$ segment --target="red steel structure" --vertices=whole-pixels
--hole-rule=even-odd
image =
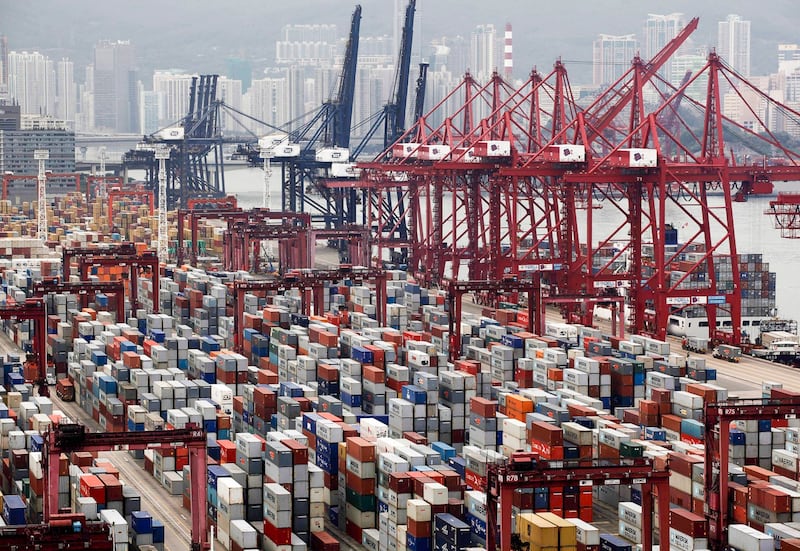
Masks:
[[[490,464],[487,473],[486,502],[487,520],[487,549],[506,551],[511,551],[512,500],[514,490],[524,488],[547,488],[583,485],[594,486],[628,484],[642,484],[642,549],[648,551],[653,548],[653,526],[654,500],[657,500],[660,534],[666,535],[665,527],[669,526],[669,470],[657,470],[650,459],[550,461],[542,460],[530,452],[516,452],[505,464]],[[498,509],[501,513],[498,526]],[[496,535],[499,527],[499,542]],[[664,538],[660,543],[664,546]]]
[[[311,264],[309,253],[309,229],[297,226],[288,221],[280,224],[233,222],[223,234],[224,266],[226,270],[237,271],[260,272],[262,267],[262,256],[261,241],[274,240],[278,241],[278,256],[281,269],[309,268]]]
[[[28,180],[35,183],[37,182],[37,174],[15,174],[5,173],[2,178],[2,200],[8,200],[8,187],[11,182],[16,181],[24,181]],[[66,178],[75,179],[75,189],[80,191],[80,179],[81,175],[78,173],[60,173],[46,172],[46,179]]]
[[[102,183],[105,183],[107,187],[110,186],[122,186],[124,182],[122,176],[100,175],[89,175],[87,178],[87,185],[85,191],[85,196],[87,203],[91,201],[93,197],[97,197],[99,188]],[[75,190],[80,192],[80,186]]]
[[[146,274],[151,280],[154,294],[158,294],[159,284],[159,260],[156,252],[151,250],[138,252],[134,244],[130,243],[123,243],[117,246],[101,248],[80,247],[76,248],[64,248],[62,252],[62,273],[65,281],[70,281],[72,260],[76,258],[81,281],[88,280],[90,266],[120,266],[127,269],[127,273],[123,277],[128,279],[128,291],[132,310],[140,308],[138,297],[138,279],[141,270],[146,270]],[[153,301],[153,312],[157,313],[159,309],[157,295]]]
[[[155,206],[154,191],[136,187],[123,188],[125,187],[114,187],[108,189],[107,212],[109,223],[113,218],[114,213],[113,208],[114,202],[120,199],[137,199],[145,203],[149,208],[149,213],[151,217],[154,213]]]
[[[325,284],[346,280],[357,282],[370,282],[374,284],[376,292],[376,318],[381,326],[386,325],[386,310],[384,306],[386,297],[386,274],[384,270],[343,266],[336,270],[297,270],[286,274],[280,278],[265,280],[242,280],[233,282],[232,287],[234,310],[234,350],[241,352],[244,346],[243,335],[243,321],[245,294],[252,293],[262,296],[266,293],[296,289],[304,292],[303,313],[307,315],[313,314],[320,316],[324,314],[324,298]]]
[[[795,239],[800,238],[800,193],[779,193],[775,200],[770,201],[769,208],[763,212],[774,218],[774,226],[781,231],[781,237]]]
[[[84,425],[63,423],[56,425],[44,435],[43,460],[44,486],[46,493],[43,503],[43,523],[49,525],[58,511],[59,458],[61,454],[77,451],[98,452],[102,451],[141,450],[155,446],[167,444],[176,447],[188,447],[191,478],[192,543],[191,550],[201,551],[209,548],[207,529],[206,500],[207,440],[205,431],[199,428],[192,427],[162,431],[90,433]]]
[[[26,364],[26,379],[39,386],[38,391],[40,396],[48,396],[49,392],[46,383],[46,378],[48,362],[46,343],[47,336],[45,304],[43,298],[28,298],[23,302],[0,305],[0,319],[18,321],[31,320],[34,324],[34,332],[32,340],[32,356]],[[29,369],[35,371],[35,376],[31,375]]]
[[[52,280],[46,280],[39,282],[35,282],[32,286],[32,292],[34,296],[42,296],[46,294],[61,293],[65,293],[76,294],[79,298],[81,308],[87,308],[90,296],[95,296],[98,292],[107,293],[113,296],[115,304],[115,310],[117,322],[125,322],[124,299],[124,285],[120,282],[109,282],[91,281],[68,282],[64,283]]]
[[[765,114],[778,112],[788,120],[800,121],[800,113],[773,101],[724,64],[716,54],[710,54],[704,67],[676,88],[658,77],[658,71],[697,27],[696,18],[648,63],[635,57],[629,70],[587,107],[579,107],[572,95],[566,69],[559,61],[545,77],[534,71],[522,86],[512,90],[497,74],[483,87],[469,77],[374,162],[361,164],[362,178],[353,184],[367,191],[366,218],[376,233],[375,243],[380,261],[400,247],[408,251],[408,268],[422,283],[456,279],[501,281],[504,276],[541,272],[544,296],[601,302],[614,296],[626,296],[629,330],[665,339],[669,314],[691,303],[704,305],[711,328],[720,314],[731,316],[733,331],[711,335],[720,341],[741,342],[741,287],[733,219],[734,189],[738,186],[740,197],[766,182],[800,180],[800,155],[784,147],[771,130]],[[782,162],[743,164],[728,156],[730,139],[745,154],[754,142],[778,152]],[[723,113],[722,89],[730,102],[738,102],[754,119],[753,125],[738,124]],[[591,323],[591,315],[579,300],[561,306],[565,313]],[[716,273],[723,264],[732,266],[732,289],[719,286]],[[667,231],[675,218],[682,222],[680,243]],[[647,108],[646,95],[659,94],[656,108]],[[769,108],[750,106],[754,97]],[[705,93],[698,99],[696,89],[705,87]]]
[[[262,258],[265,254],[261,246],[263,241],[278,240],[278,257],[281,270],[307,268],[311,267],[310,243],[309,239],[311,218],[308,213],[301,213],[274,211],[263,209],[255,209],[233,216],[222,216],[229,224],[223,235],[223,250],[224,264],[227,270],[260,271]]]
[[[50,522],[45,524],[18,526],[6,526],[0,527],[0,549],[14,549],[18,551],[39,551],[46,550],[75,551],[89,549],[93,551],[111,551],[115,548],[107,525],[99,521],[92,522],[87,520],[84,514],[63,513],[55,513],[50,516]],[[76,522],[78,527],[76,531]]]
[[[176,246],[177,262],[179,266],[183,264],[186,255],[184,230],[187,215],[189,219],[191,232],[190,249],[190,261],[194,265],[197,261],[198,248],[197,244],[198,236],[198,224],[200,219],[205,218],[222,219],[228,215],[242,213],[242,209],[238,207],[237,200],[233,195],[219,198],[192,198],[188,200],[186,209],[177,209],[178,242]]]
[[[368,227],[357,225],[346,225],[340,228],[324,229],[311,229],[311,243],[310,252],[313,256],[317,240],[340,241],[346,241],[348,258],[345,263],[360,266],[369,266],[371,262],[370,258],[371,246],[372,243],[371,234]],[[311,264],[314,264],[313,257]]]
[[[733,400],[716,403],[704,403],[705,444],[704,491],[708,521],[708,536],[710,548],[716,550],[727,549],[730,489],[728,483],[730,449],[728,445],[732,422],[738,420],[775,420],[796,418],[800,413],[800,396],[781,390],[773,390],[770,399]]]

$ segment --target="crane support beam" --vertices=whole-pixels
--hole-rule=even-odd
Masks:
[[[446,281],[448,309],[450,313],[449,322],[450,345],[449,350],[450,361],[454,361],[460,357],[461,349],[461,323],[463,295],[467,293],[486,291],[497,293],[514,292],[527,292],[528,331],[543,334],[544,330],[544,311],[541,294],[541,281],[537,276],[536,280],[519,280],[515,278],[511,278],[499,281],[458,281],[450,280]]]
[[[98,293],[106,293],[114,295],[116,303],[116,314],[118,322],[125,322],[124,299],[124,286],[122,282],[102,282],[94,281],[64,282],[59,282],[51,280],[45,280],[45,281],[33,283],[32,290],[34,296],[43,296],[46,294],[51,294],[66,293],[78,295],[81,302],[81,308],[86,308],[88,305],[89,295],[95,295]]]
[[[197,551],[208,549],[206,492],[205,487],[207,465],[206,432],[201,428],[192,427],[170,430],[138,432],[114,432],[92,433],[83,425],[62,423],[55,426],[44,434],[43,462],[44,486],[46,495],[43,505],[43,520],[46,525],[58,511],[58,494],[59,458],[62,453],[70,453],[74,451],[86,451],[90,452],[109,451],[140,450],[166,444],[176,447],[188,447],[191,478],[192,549]]]
[[[39,385],[39,396],[45,396],[49,394],[46,384],[47,352],[46,347],[46,310],[44,300],[40,298],[27,298],[24,302],[20,303],[0,305],[0,320],[30,320],[34,322],[34,334],[32,348],[37,370],[36,378],[33,382]]]
[[[374,283],[376,292],[376,317],[380,325],[385,325],[386,321],[385,309],[386,287],[386,273],[382,270],[352,267],[335,270],[317,270],[289,272],[281,278],[270,280],[255,280],[235,281],[232,285],[234,304],[234,349],[240,353],[243,349],[243,330],[244,298],[246,293],[260,292],[275,292],[296,289],[302,291],[304,295],[303,308],[306,315],[311,314],[311,303],[313,298],[314,315],[323,315],[324,301],[323,293],[325,283],[348,280]]]
[[[641,484],[642,490],[642,519],[643,551],[653,550],[653,534],[652,525],[653,503],[651,498],[655,492],[658,503],[659,526],[663,535],[669,525],[669,470],[657,470],[650,459],[590,460],[562,461],[543,461],[525,452],[522,456],[531,456],[530,461],[515,463],[515,456],[511,457],[510,464],[489,464],[486,481],[487,510],[487,550],[496,551],[498,542],[502,551],[511,551],[512,500],[515,489],[540,487],[587,486],[617,486],[621,484]],[[500,541],[496,542],[498,499],[500,506]]]
[[[775,399],[734,400],[716,403],[706,403],[704,407],[705,443],[705,470],[704,475],[706,511],[709,541],[713,550],[727,549],[728,533],[728,502],[730,493],[728,484],[729,462],[729,441],[731,420],[766,420],[796,418],[800,413],[800,396]]]

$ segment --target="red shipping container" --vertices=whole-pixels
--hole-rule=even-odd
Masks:
[[[362,374],[364,379],[374,383],[385,383],[385,371],[375,366],[369,365],[363,365],[362,368]]]
[[[354,473],[350,471],[346,471],[346,481],[347,489],[351,490],[360,495],[375,495],[375,479],[373,478],[364,479],[360,478]]]
[[[290,545],[291,541],[291,534],[292,532],[290,527],[282,528],[275,527],[272,523],[265,519],[264,522],[264,535],[267,537],[278,546],[285,545]]]
[[[374,462],[376,459],[376,446],[374,442],[371,442],[361,437],[351,437],[346,439],[346,450],[348,455],[360,462]]]
[[[287,439],[280,442],[292,451],[292,459],[293,465],[301,465],[308,462],[308,447],[293,439]]]
[[[122,501],[123,497],[123,486],[120,480],[111,474],[100,474],[96,476],[105,486],[105,492],[107,501]]]
[[[311,532],[310,547],[311,551],[339,551],[340,547],[339,541],[333,536],[326,532]]]
[[[496,417],[498,402],[481,397],[472,397],[470,400],[470,408],[471,412],[486,418],[492,418]]]
[[[563,431],[559,426],[549,423],[541,421],[535,421],[531,424],[530,435],[530,439],[538,441],[549,446],[563,446]]]
[[[432,521],[417,521],[409,518],[407,521],[407,533],[417,538],[430,538],[432,535]]]
[[[347,535],[357,541],[362,541],[363,537],[363,529],[355,524],[349,520],[346,520],[346,530]]]
[[[97,503],[104,505],[106,502],[105,484],[95,475],[84,475],[80,477],[79,489],[81,496],[94,498]]]
[[[411,442],[415,444],[427,445],[427,438],[416,432],[409,431],[402,433],[402,438]]]

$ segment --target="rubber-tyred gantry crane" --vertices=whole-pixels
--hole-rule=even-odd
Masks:
[[[102,451],[141,450],[163,444],[188,448],[191,482],[192,551],[202,551],[208,549],[206,490],[205,486],[207,465],[206,432],[201,428],[191,427],[183,429],[139,432],[113,432],[91,433],[84,425],[63,423],[55,425],[44,434],[44,446],[42,455],[44,480],[43,484],[46,493],[43,504],[43,524],[49,524],[58,510],[59,457],[63,453],[69,454],[78,451],[97,452]]]
[[[520,280],[515,277],[506,277],[499,281],[459,281],[449,280],[446,285],[448,310],[450,314],[449,321],[449,332],[450,336],[449,355],[451,361],[459,359],[461,350],[461,323],[463,294],[486,291],[497,294],[509,292],[522,292],[527,294],[528,326],[526,330],[544,334],[544,310],[541,298],[541,282],[536,280]]]
[[[516,452],[504,463],[488,464],[486,493],[487,529],[487,549],[494,551],[499,547],[503,551],[511,551],[512,498],[514,490],[524,488],[547,488],[583,485],[601,485],[642,484],[642,548],[646,551],[651,551],[653,547],[653,489],[657,492],[659,522],[662,545],[669,525],[669,470],[657,470],[650,459],[551,461],[542,460],[535,454],[528,452]],[[495,535],[499,529],[500,537],[498,543]],[[500,511],[499,527],[497,516],[498,507]]]
[[[371,282],[375,285],[376,297],[376,318],[381,325],[385,325],[386,318],[384,305],[386,296],[386,271],[375,269],[343,266],[336,270],[299,270],[290,272],[279,278],[267,280],[245,280],[233,282],[232,287],[234,310],[234,349],[241,352],[244,346],[243,333],[244,296],[248,293],[266,293],[297,289],[303,292],[303,310],[306,315],[313,313],[320,316],[324,314],[324,296],[325,284],[345,280],[351,280],[357,282]]]
[[[309,234],[310,230],[311,216],[307,213],[282,212],[263,209],[255,209],[224,217],[229,224],[223,235],[223,256],[226,269],[231,270],[259,271],[262,257],[269,256],[269,252],[262,249],[262,241],[271,240],[279,240],[279,253],[280,269],[307,268],[311,266]],[[271,258],[266,259],[271,262]]]
[[[107,213],[109,225],[112,225],[113,213],[114,215],[113,205],[121,199],[137,199],[141,201],[149,207],[149,213],[151,217],[154,213],[154,195],[153,191],[140,187],[128,187],[114,186],[107,189]]]
[[[40,298],[28,298],[23,302],[0,305],[0,319],[21,321],[30,320],[34,323],[34,332],[32,340],[32,353],[27,362],[27,367],[37,374],[33,377],[25,377],[39,387],[38,391],[40,396],[49,396],[49,391],[46,384],[46,380],[48,361],[46,343],[47,336],[46,323],[46,310],[44,300]]]
[[[71,275],[71,263],[73,258],[77,258],[80,277],[82,281],[88,280],[89,268],[93,266],[116,266],[125,268],[127,272],[123,274],[123,278],[127,277],[129,287],[128,291],[132,310],[140,308],[138,297],[138,279],[140,270],[144,269],[151,280],[153,291],[155,295],[153,302],[153,312],[157,313],[159,309],[157,297],[159,281],[159,260],[155,251],[149,250],[138,252],[134,244],[130,243],[123,243],[117,246],[101,248],[95,247],[64,248],[62,252],[62,271],[64,280],[68,282]]]
[[[730,492],[728,485],[729,461],[729,440],[731,422],[737,420],[771,420],[795,418],[800,414],[800,395],[775,388],[770,399],[734,400],[715,403],[705,402],[704,407],[705,445],[704,492],[710,549],[717,551],[728,549],[729,500]]]
[[[48,294],[68,293],[77,295],[80,301],[80,308],[87,308],[90,296],[94,297],[98,293],[104,293],[113,295],[115,303],[115,313],[118,322],[125,322],[124,297],[124,284],[120,282],[82,281],[76,282],[61,282],[53,280],[44,280],[44,281],[32,283],[32,292],[34,296],[41,296]]]
[[[37,181],[37,176],[33,174],[17,174],[5,173],[2,177],[2,199],[7,201],[9,184],[15,181]],[[73,179],[75,182],[76,191],[80,189],[80,179],[81,175],[78,173],[63,173],[45,172],[45,180],[66,179]]]

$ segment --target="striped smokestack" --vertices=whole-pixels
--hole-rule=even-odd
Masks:
[[[512,27],[510,23],[507,23],[505,27],[504,46],[504,76],[507,80],[512,77],[513,69],[513,60],[512,37]]]

